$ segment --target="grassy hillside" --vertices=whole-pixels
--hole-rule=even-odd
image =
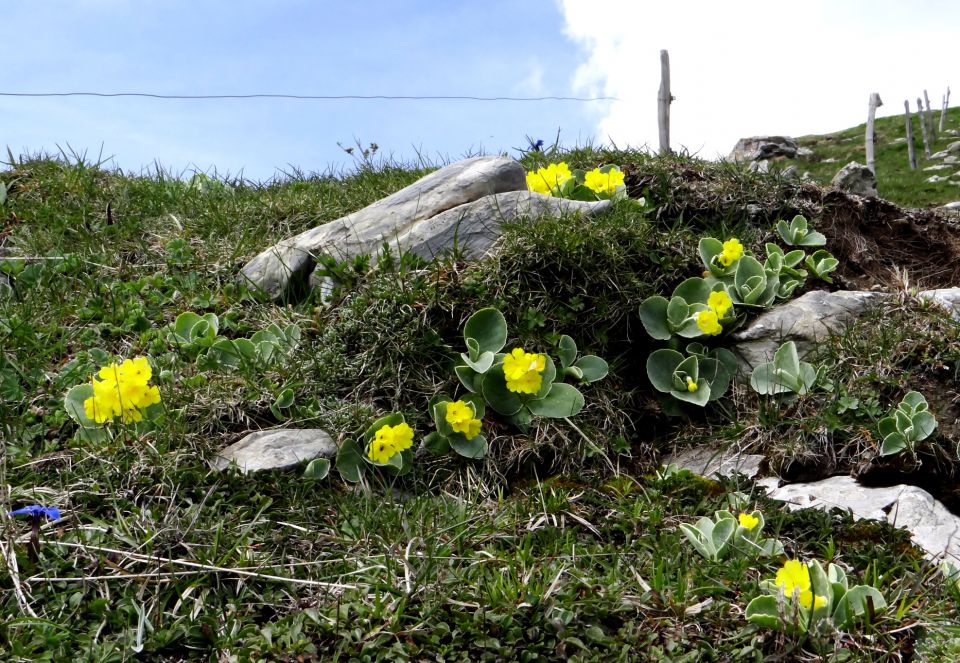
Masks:
[[[772,221],[806,211],[840,257],[864,210],[805,186],[698,160],[587,150],[527,156],[526,166],[562,158],[578,167],[621,164],[632,196],[646,195],[648,207],[623,202],[590,222],[570,218],[510,226],[499,258],[468,264],[451,255],[431,265],[401,257],[334,267],[345,284],[328,308],[313,299],[279,305],[262,301],[234,280],[241,265],[267,245],[366,205],[417,180],[424,171],[373,163],[344,178],[305,177],[265,184],[129,176],[87,163],[23,157],[0,172],[9,195],[0,207],[0,268],[11,286],[0,286],[0,513],[37,503],[61,509],[62,519],[38,524],[3,516],[0,586],[0,661],[585,661],[958,660],[960,651],[956,617],[960,596],[898,529],[838,513],[790,512],[741,481],[713,481],[661,469],[664,454],[693,444],[732,445],[768,456],[769,468],[790,477],[897,470],[897,480],[940,485],[949,500],[959,435],[945,417],[960,368],[958,325],[942,312],[911,300],[905,283],[880,285],[891,255],[912,259],[929,285],[944,285],[952,276],[922,266],[943,256],[944,247],[909,243],[913,252],[843,260],[836,281],[893,288],[899,296],[823,346],[817,358],[834,387],[780,403],[738,385],[713,405],[674,416],[646,379],[645,361],[654,344],[638,320],[638,303],[703,271],[696,248],[701,236],[737,237],[754,253],[773,240]],[[482,461],[418,452],[410,475],[371,474],[361,486],[303,477],[301,469],[244,476],[209,470],[215,452],[255,429],[320,427],[340,442],[356,438],[380,415],[402,411],[419,438],[432,429],[426,403],[438,393],[460,394],[451,368],[463,345],[462,324],[476,309],[493,305],[504,311],[512,343],[551,353],[561,333],[610,362],[610,377],[582,389],[588,405],[573,419],[536,419],[526,432],[491,414],[483,421],[491,452]],[[854,583],[875,585],[891,607],[865,622],[815,638],[747,622],[743,612],[788,558],[838,563]],[[64,409],[64,395],[110,361],[147,356],[161,397],[160,414],[146,425],[110,425],[99,439],[84,439]],[[218,315],[221,336],[238,340],[276,323],[300,328],[300,343],[275,361],[232,368],[211,364],[202,351],[171,340],[168,327],[183,311]],[[766,534],[783,542],[785,555],[705,560],[678,529],[723,508],[764,512]],[[912,388],[922,389],[944,422],[915,457],[885,463],[877,458],[876,419]]]
[[[919,169],[910,170],[906,140],[906,126],[903,114],[877,119],[875,126],[876,138],[875,153],[878,194],[884,198],[905,207],[923,207],[936,206],[960,199],[960,176],[936,183],[925,182],[931,175],[950,176],[960,171],[960,163],[939,171],[925,171],[924,168],[941,164],[941,160],[924,158],[922,135],[918,115],[911,113]],[[799,146],[813,150],[811,155],[793,160],[783,160],[781,165],[796,164],[799,173],[810,172],[815,181],[827,186],[840,168],[853,160],[865,165],[865,133],[866,123],[845,130],[820,136],[803,136],[796,139]],[[931,146],[931,154],[943,149],[950,143],[960,140],[960,135],[944,131]],[[960,108],[950,108],[947,115],[945,130],[960,131]],[[939,112],[934,112],[934,121],[939,126]]]

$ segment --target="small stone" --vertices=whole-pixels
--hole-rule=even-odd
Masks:
[[[943,159],[943,164],[955,164],[960,163],[960,158],[953,155],[949,155]]]
[[[244,474],[266,470],[287,469],[319,457],[331,459],[335,457],[338,451],[338,447],[329,434],[319,429],[282,429],[278,430],[253,432],[219,452],[212,464],[214,469],[221,471],[227,469],[234,462]]]
[[[776,157],[795,158],[799,152],[795,141],[791,138],[786,136],[755,136],[753,137],[740,139],[726,160],[731,161],[760,161]]]
[[[872,197],[877,197],[876,178],[871,170],[855,161],[852,161],[842,168],[833,178],[832,185],[841,190],[856,195]]]
[[[946,151],[941,151],[931,154],[930,159],[942,159],[948,156],[949,156],[950,153]]]
[[[948,177],[934,175],[925,179],[926,182],[931,183],[938,183],[942,181],[946,181],[950,178]]]
[[[931,171],[937,171],[951,168],[949,164],[940,164],[936,165],[926,167],[921,170],[926,171],[924,172]]]

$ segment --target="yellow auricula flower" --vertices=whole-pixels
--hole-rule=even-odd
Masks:
[[[599,195],[611,195],[616,192],[617,187],[623,185],[624,181],[624,175],[618,168],[614,167],[605,173],[596,168],[584,174],[584,185]]]
[[[733,306],[732,300],[725,290],[719,290],[721,291],[711,292],[708,298],[707,305],[716,312],[718,319],[723,319]]]
[[[793,596],[795,592],[801,593],[810,590],[811,582],[809,569],[807,565],[798,560],[787,560],[775,576],[775,582],[782,590],[786,596]]]
[[[704,333],[710,335],[717,335],[721,333],[723,329],[719,322],[717,312],[712,308],[707,310],[698,312],[695,317],[698,328]]]
[[[728,267],[742,257],[744,248],[737,238],[731,238],[723,243],[723,252],[718,256],[718,260],[723,267]]]
[[[375,432],[374,437],[369,444],[367,452],[368,457],[376,463],[385,464],[395,455],[412,447],[413,430],[407,423],[401,423],[394,426],[384,425]]]
[[[545,368],[546,357],[542,354],[528,353],[521,348],[514,348],[510,353],[504,357],[503,370],[508,390],[516,393],[535,394],[540,390],[542,383],[542,373]]]
[[[113,363],[103,367],[91,379],[94,395],[84,401],[84,410],[87,417],[97,423],[105,423],[118,418],[124,423],[141,421],[146,407],[161,402],[158,387],[147,384],[152,376],[152,370],[146,357],[139,357],[134,359],[128,359],[119,364]]]
[[[546,195],[555,195],[559,193],[559,189],[567,181],[572,178],[572,173],[565,162],[561,162],[556,164],[550,164],[546,167],[542,167],[535,172],[528,172],[526,177],[528,188],[532,191]]]
[[[686,387],[688,392],[692,393],[698,391],[698,386],[697,382],[692,379],[691,377],[687,376],[686,379]]]
[[[746,529],[751,530],[755,528],[760,522],[759,518],[751,514],[745,513],[741,513],[738,517],[738,521],[740,525]]]
[[[469,404],[462,400],[447,403],[445,420],[450,424],[453,431],[459,433],[463,433],[467,439],[471,439],[475,437],[479,434],[482,424],[479,419],[474,418],[475,412],[474,408]]]

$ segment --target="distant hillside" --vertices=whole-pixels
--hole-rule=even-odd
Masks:
[[[875,154],[879,196],[903,206],[912,207],[938,206],[951,201],[960,200],[960,164],[954,164],[948,169],[928,171],[924,168],[944,163],[938,159],[926,160],[924,156],[922,135],[918,117],[912,113],[913,129],[919,167],[917,171],[909,168],[905,121],[901,115],[876,119],[876,143]],[[865,164],[865,123],[833,134],[804,136],[796,139],[799,146],[813,150],[811,155],[780,162],[784,168],[793,163],[800,173],[808,172],[817,183],[828,184],[839,169],[852,160]],[[948,112],[944,131],[931,146],[932,154],[944,149],[947,145],[960,139],[960,108],[951,108]],[[949,179],[931,184],[925,181],[934,174]],[[934,121],[939,123],[939,112],[934,112]]]

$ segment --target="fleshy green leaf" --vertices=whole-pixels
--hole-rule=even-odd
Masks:
[[[669,340],[671,337],[667,316],[668,302],[664,297],[655,295],[644,300],[639,307],[639,315],[644,328],[651,337],[658,340]]]
[[[480,310],[473,314],[466,322],[464,328],[464,338],[472,338],[477,341],[480,352],[489,352],[497,353],[505,346],[507,338],[507,326],[505,318],[500,311],[493,307],[489,307]]]
[[[747,604],[745,615],[748,621],[766,628],[779,629],[783,626],[780,617],[777,596],[767,595],[763,595],[755,598]]]
[[[564,383],[555,383],[547,395],[543,398],[530,401],[527,405],[533,415],[552,418],[559,418],[575,416],[584,407],[584,397],[574,386]]]
[[[336,469],[344,480],[354,483],[359,482],[362,476],[365,462],[362,449],[356,440],[348,439],[343,443],[338,452],[336,459]]]
[[[574,366],[582,371],[582,380],[588,383],[592,383],[600,380],[607,376],[609,372],[609,366],[606,361],[599,357],[594,355],[585,355],[575,362]]]
[[[562,368],[566,369],[573,364],[576,359],[578,348],[573,338],[567,335],[561,335],[558,345],[558,356]]]
[[[496,363],[482,378],[481,387],[482,393],[487,403],[497,412],[504,415],[511,415],[517,413],[523,404],[518,394],[510,391],[507,387],[502,363]]]
[[[320,481],[328,475],[331,465],[330,460],[325,458],[316,458],[308,463],[304,471],[303,477]]]
[[[488,447],[486,439],[483,435],[478,435],[468,441],[463,434],[456,434],[449,438],[450,447],[460,455],[467,458],[476,459],[482,458],[486,455]]]

